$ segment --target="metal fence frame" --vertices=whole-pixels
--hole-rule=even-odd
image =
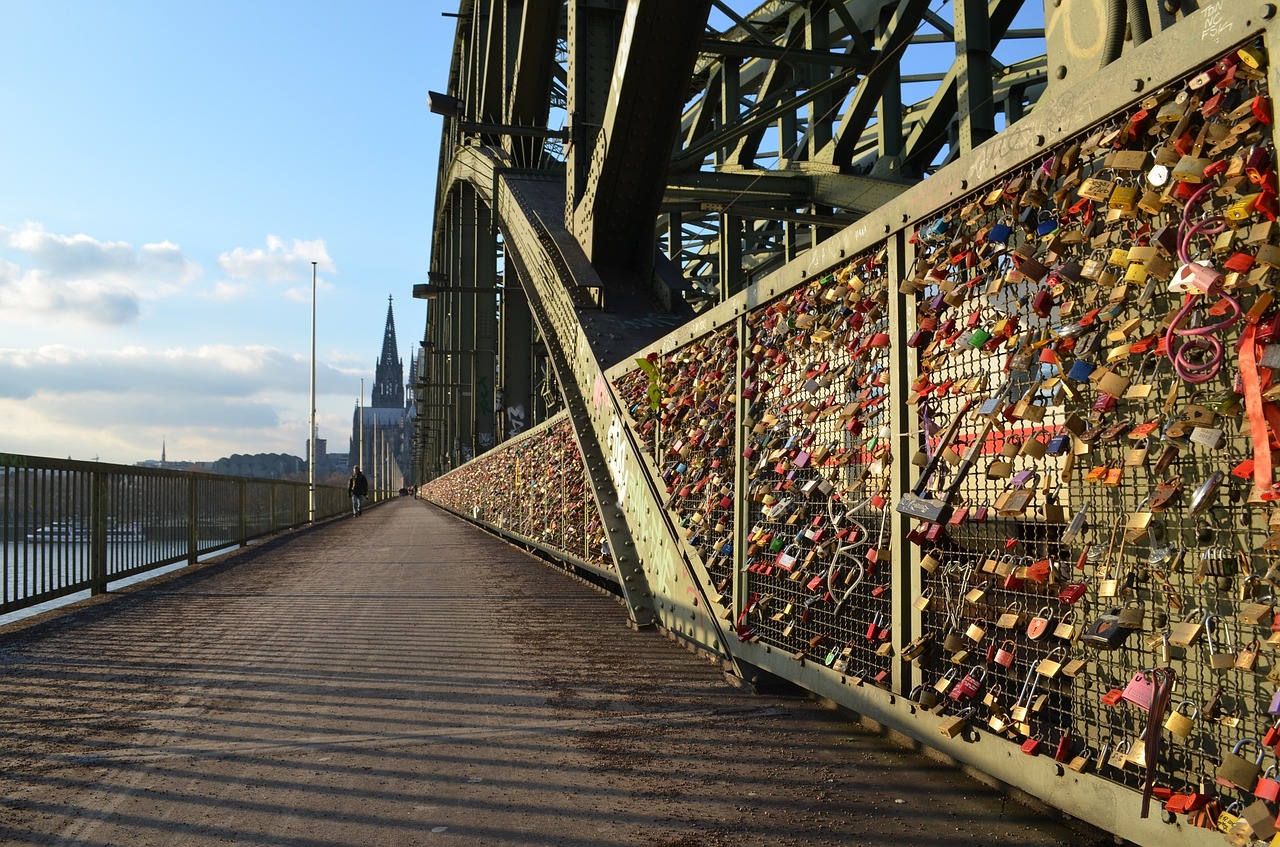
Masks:
[[[1218,843],[1214,834],[1178,819],[1138,818],[1135,792],[1117,782],[1076,773],[1051,756],[1023,757],[1015,744],[991,743],[986,733],[965,733],[950,737],[939,732],[939,717],[907,696],[928,678],[902,651],[928,627],[929,607],[915,604],[928,584],[921,547],[903,542],[915,522],[900,514],[891,515],[892,563],[889,570],[892,672],[882,685],[857,673],[839,672],[808,653],[783,650],[767,639],[725,637],[752,601],[745,578],[734,578],[729,592],[722,591],[708,566],[706,551],[689,544],[663,494],[663,451],[613,409],[627,409],[627,398],[616,393],[591,411],[596,435],[621,421],[631,442],[615,451],[606,477],[619,494],[617,513],[626,516],[662,628],[678,640],[721,657],[741,670],[757,668],[796,683],[1132,842],[1151,845]],[[893,283],[907,277],[919,253],[912,238],[925,224],[1015,172],[1036,166],[1045,156],[1098,123],[1123,113],[1148,94],[1183,79],[1233,47],[1260,36],[1270,56],[1280,56],[1280,41],[1270,23],[1276,12],[1273,4],[1230,3],[1209,3],[1154,41],[1136,47],[1101,72],[1038,103],[1035,112],[958,161],[772,275],[635,356],[663,359],[721,332],[733,333],[741,351],[750,341],[747,317],[861,257],[880,255]],[[907,461],[920,445],[918,411],[906,401],[919,370],[919,357],[905,344],[918,319],[915,295],[890,290],[886,327],[895,353],[888,371],[892,454],[898,458],[889,472],[888,501],[896,504],[915,482],[920,470]],[[753,506],[744,467],[734,472],[731,572],[738,575],[744,567]],[[635,366],[627,361],[603,375],[613,387],[635,378]],[[740,355],[733,376],[733,393],[742,397],[746,362]],[[735,427],[734,456],[741,456],[747,440],[742,427]],[[745,410],[739,404],[735,419],[742,422]]]
[[[106,592],[110,583],[179,562],[195,563],[201,556],[246,544],[250,540],[309,523],[309,485],[305,482],[260,479],[0,453],[0,613],[9,613],[87,590],[94,594]],[[316,486],[316,518],[321,521],[344,513],[352,508],[345,487]],[[371,502],[387,498],[389,492],[371,492]]]

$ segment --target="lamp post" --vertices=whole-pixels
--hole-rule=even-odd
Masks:
[[[569,130],[555,130],[547,128],[469,121],[464,118],[465,102],[459,98],[444,93],[428,91],[428,107],[431,112],[457,121],[458,129],[462,132],[481,134],[496,134],[520,137],[547,138],[555,138],[563,141],[569,138]]]
[[[311,355],[310,378],[310,401],[308,463],[309,505],[309,523],[314,524],[316,515],[316,478],[315,473],[316,447],[316,282],[317,262],[313,260],[313,279],[311,305]]]

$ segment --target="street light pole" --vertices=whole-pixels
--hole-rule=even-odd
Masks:
[[[308,459],[309,505],[309,522],[314,525],[316,517],[316,477],[315,473],[316,451],[316,280],[317,262],[313,260],[313,279],[311,305],[311,356],[310,379],[309,455]]]

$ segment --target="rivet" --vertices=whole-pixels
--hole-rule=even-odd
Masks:
[[[1060,80],[1064,79],[1067,75],[1067,67],[1064,65],[1060,65],[1055,68],[1055,77]]]

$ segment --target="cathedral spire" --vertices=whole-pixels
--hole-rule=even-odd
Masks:
[[[376,364],[375,376],[371,404],[375,408],[403,408],[405,404],[403,363],[397,354],[397,345],[391,295],[388,299],[388,308],[381,355]]]

